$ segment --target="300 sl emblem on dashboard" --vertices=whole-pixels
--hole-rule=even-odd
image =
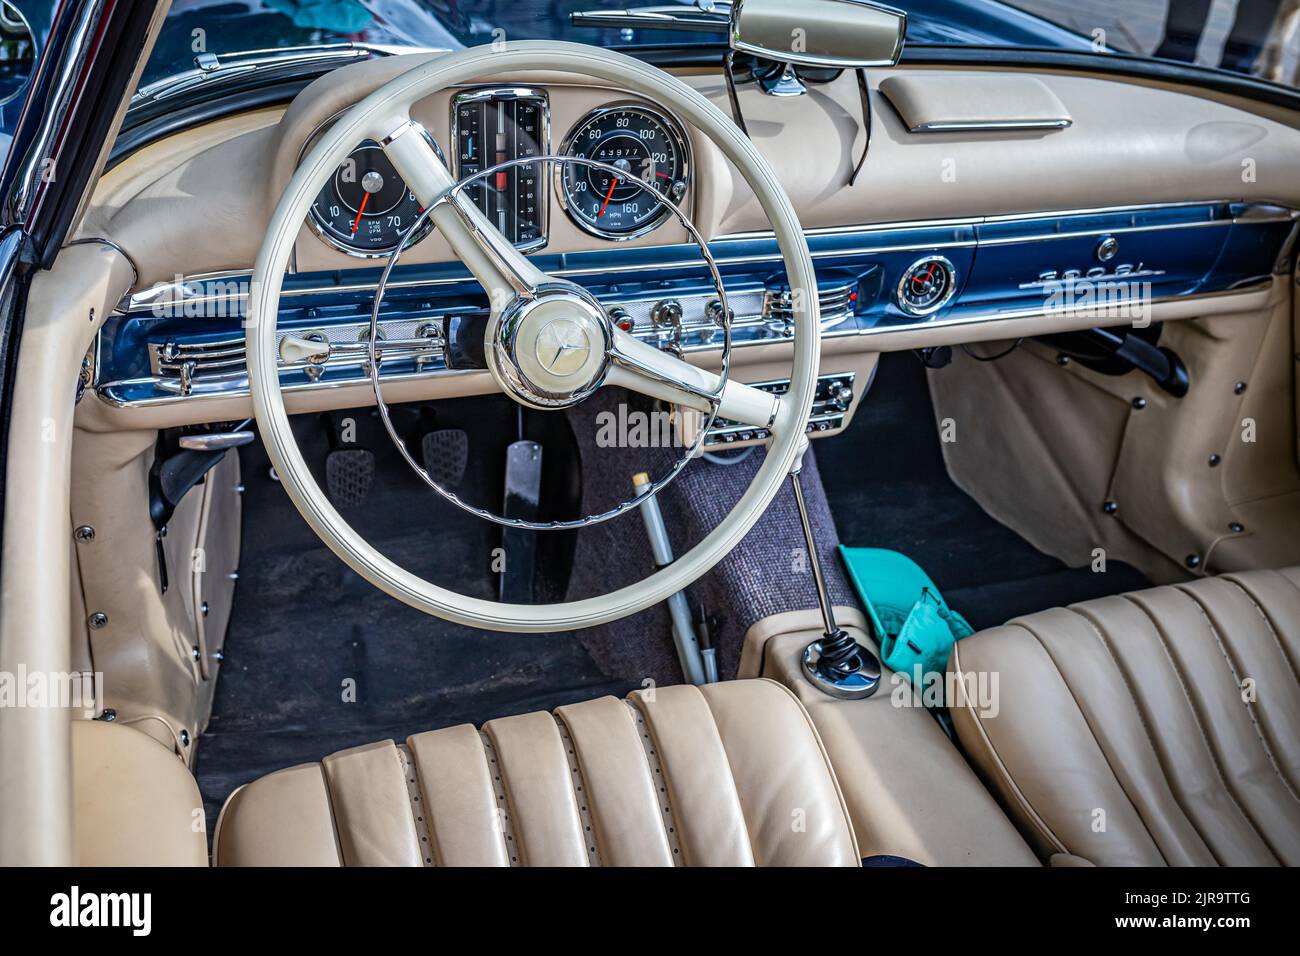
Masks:
[[[1125,281],[1162,276],[1166,274],[1165,270],[1147,268],[1142,261],[1136,265],[1122,264],[1109,271],[1104,267],[1098,266],[1085,271],[1077,269],[1059,270],[1052,270],[1041,272],[1036,280],[1019,284],[1018,288],[1022,290],[1038,289],[1084,282],[1095,283],[1114,281]]]

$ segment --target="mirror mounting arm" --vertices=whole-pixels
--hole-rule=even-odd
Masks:
[[[750,136],[742,114],[735,75],[735,52],[745,52],[757,62],[769,60],[785,74],[792,74],[791,83],[761,84],[765,92],[778,95],[802,93],[809,76],[799,74],[799,66],[855,71],[862,113],[864,144],[862,154],[852,168],[847,184],[853,187],[864,167],[869,152],[872,129],[872,106],[865,68],[869,66],[892,66],[898,62],[906,37],[907,15],[903,11],[868,0],[733,0],[730,10],[728,50],[724,56],[723,69],[734,122],[746,136]],[[752,66],[751,79],[760,80]]]
[[[863,121],[864,139],[863,151],[848,180],[848,185],[853,186],[865,164],[870,147],[873,117],[870,96],[865,70],[859,66],[855,71],[861,104]]]
[[[848,186],[853,186],[864,167],[869,151],[872,131],[873,111],[865,70],[860,67],[855,70],[862,112],[862,123],[864,134],[863,150],[848,179]],[[723,56],[723,71],[733,120],[738,128],[748,137],[750,136],[740,104],[735,73],[735,49],[728,49]]]
[[[723,59],[723,68],[733,119],[736,125],[746,137],[750,136],[741,110],[734,71],[734,62],[736,53],[735,49],[728,49],[725,53]]]

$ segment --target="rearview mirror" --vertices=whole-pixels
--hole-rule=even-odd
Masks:
[[[896,64],[903,48],[907,18],[903,11],[863,0],[735,0],[731,7],[729,42],[732,49],[775,61],[802,65],[852,69]]]

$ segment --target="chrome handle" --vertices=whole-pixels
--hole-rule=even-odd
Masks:
[[[183,435],[179,440],[179,447],[186,450],[211,452],[224,451],[249,444],[255,439],[255,433],[244,428],[251,422],[251,418],[242,423],[232,432]]]

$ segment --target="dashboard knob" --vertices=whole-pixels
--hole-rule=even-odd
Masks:
[[[651,312],[651,320],[657,328],[673,329],[680,328],[683,316],[683,309],[681,303],[675,299],[666,299],[656,303]]]
[[[614,325],[623,332],[632,332],[635,327],[635,322],[628,310],[620,306],[612,306],[607,311],[608,316]]]
[[[718,328],[722,328],[724,324],[724,312],[723,305],[720,299],[716,298],[710,300],[706,303],[704,311],[706,319]],[[734,312],[731,317],[734,322]]]

